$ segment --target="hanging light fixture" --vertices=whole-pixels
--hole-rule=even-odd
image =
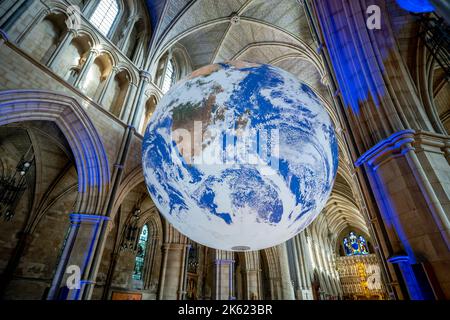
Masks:
[[[139,228],[137,227],[137,223],[141,214],[140,203],[138,203],[133,210],[132,214],[128,221],[123,239],[122,238],[121,250],[132,251],[136,251],[137,249],[137,233]]]
[[[26,153],[20,160],[16,167],[15,171],[11,173],[2,172],[0,178],[0,217],[3,217],[5,221],[10,221],[14,216],[16,207],[20,199],[27,187],[26,177],[34,161],[34,156],[31,145]]]

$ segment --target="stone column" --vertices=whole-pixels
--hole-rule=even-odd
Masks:
[[[134,83],[130,82],[129,85],[129,89],[124,103],[124,107],[123,107],[120,115],[120,119],[125,122],[129,117],[130,115],[131,110],[133,106],[133,101],[136,97],[136,93],[138,89],[138,86]]]
[[[33,3],[33,1],[26,0],[22,0],[20,4],[16,9],[0,27],[0,29],[4,30],[6,32],[10,31],[12,27],[20,18],[24,13]]]
[[[163,245],[163,262],[161,267],[160,286],[158,296],[160,300],[175,300],[180,299],[183,286],[183,279],[185,251],[186,246],[185,244],[171,243],[167,243]]]
[[[1,27],[8,17],[16,11],[18,6],[20,6],[21,2],[21,1],[8,0],[4,0],[3,3],[4,10],[2,14],[0,14],[0,25]]]
[[[140,70],[140,81],[139,86],[137,90],[137,94],[135,97],[131,110],[129,114],[128,123],[132,126],[136,128],[138,127],[144,111],[145,105],[145,93],[151,80],[151,74],[146,71]]]
[[[302,263],[302,259],[300,257],[300,253],[296,244],[297,240],[298,240],[297,236],[286,242],[290,271],[292,279],[294,290],[296,300],[301,300],[301,293],[300,289],[303,285],[301,277],[302,275],[300,264]]]
[[[320,260],[316,240],[311,236],[310,235],[309,240],[313,257],[312,258],[314,261],[318,276],[318,282],[319,280],[321,290],[325,289],[327,284],[325,279],[323,275],[323,270],[322,261]]]
[[[47,299],[50,300],[79,300],[83,298],[83,293],[91,288],[94,284],[93,280],[88,278],[92,264],[93,254],[96,248],[98,241],[99,229],[107,222],[108,218],[104,216],[81,214],[70,214],[71,223],[69,233],[66,239],[64,248],[57,267]],[[80,283],[77,283],[77,277],[73,277],[79,270]],[[69,268],[72,268],[68,274]]]
[[[76,31],[71,29],[68,29],[63,38],[58,46],[49,59],[47,63],[47,66],[51,69],[55,71],[57,71],[58,70],[54,70],[58,61],[65,52],[67,48],[70,44],[73,39],[74,36]]]
[[[383,220],[388,229],[391,242],[396,244],[395,248],[396,252],[387,260],[392,262],[392,257],[404,256],[399,265],[411,299],[427,299],[431,296],[439,297],[439,292],[443,292],[447,298],[450,293],[450,276],[448,272],[450,268],[450,244],[449,240],[450,224],[448,214],[443,205],[448,208],[448,193],[444,191],[450,189],[447,182],[442,181],[450,176],[450,171],[446,158],[446,151],[449,139],[443,136],[420,133],[410,130],[404,130],[393,135],[367,152],[357,161],[357,165],[364,167],[369,174],[370,183],[374,191],[377,202],[383,214]],[[421,274],[420,267],[411,272],[410,267],[424,262],[430,263],[433,273],[438,279],[437,283],[421,282],[417,280],[429,275]],[[423,250],[426,243],[427,249]]]
[[[325,244],[324,246],[325,250],[328,254],[326,257],[327,269],[328,273],[328,277],[330,281],[332,291],[334,296],[337,297],[339,296],[339,289],[337,285],[336,284],[336,270],[334,267],[334,259],[332,255],[334,254],[334,250],[332,248],[328,239],[325,240]]]
[[[246,269],[244,270],[245,274],[245,280],[247,291],[246,289],[246,294],[244,295],[244,299],[248,299],[252,300],[253,299],[260,300],[264,298],[263,293],[261,289],[261,272],[262,270],[258,268],[255,268],[251,269]],[[255,294],[255,296],[252,295]]]
[[[86,77],[95,60],[97,56],[97,52],[95,49],[91,49],[89,52],[87,57],[82,67],[78,76],[78,77],[74,83],[74,86],[80,88],[83,92],[83,88]]]
[[[319,245],[319,241],[315,241],[314,244],[317,259],[320,263],[321,268],[319,276],[320,276],[322,280],[321,285],[322,283],[322,290],[323,288],[325,292],[329,294],[333,291],[329,277],[329,274],[325,258],[324,257],[324,253],[321,249],[323,246],[323,244]]]
[[[220,250],[216,250],[215,255],[216,259],[214,261],[214,280],[213,297],[217,300],[229,300],[234,299],[234,258],[233,260],[234,253],[232,252]]]
[[[191,250],[191,245],[186,245],[184,251],[183,273],[182,281],[181,282],[182,286],[180,290],[180,300],[184,300],[185,299],[187,284],[187,279],[188,263],[190,248]]]
[[[108,76],[105,83],[104,87],[103,87],[99,97],[98,100],[98,104],[104,107],[107,107],[102,104],[104,104],[106,95],[109,93],[109,90],[111,86],[111,84],[114,80],[115,76],[117,75],[118,69],[117,67],[112,67],[111,71]],[[109,108],[111,106],[107,106],[109,110]]]
[[[401,255],[397,256],[391,257],[388,261],[393,264],[398,264],[402,273],[402,275],[405,281],[408,291],[411,300],[424,300],[425,298],[424,293],[416,276],[413,270],[411,262],[409,256],[405,255]]]
[[[301,265],[302,283],[303,283],[302,288],[302,300],[310,299],[312,295],[311,294],[311,280],[310,275],[313,268],[310,259],[304,232],[302,232],[297,238],[297,244],[301,253],[302,261]],[[309,292],[307,296],[304,290],[308,290]]]
[[[311,277],[313,270],[314,269],[312,264],[311,259],[309,252],[308,245],[305,234],[305,232],[301,232],[298,237],[298,244],[301,250],[302,254],[303,261],[302,266],[302,271],[304,287],[301,289],[305,290],[309,290],[307,298],[312,300],[311,285]],[[305,299],[305,292],[302,292],[302,298]]]
[[[417,93],[417,86],[398,45],[395,31],[390,22],[389,15],[392,9],[398,10],[395,3],[375,0],[370,4],[379,6],[381,13],[381,29],[368,29],[367,24],[366,4],[349,0],[316,0],[314,5],[325,44],[324,49],[333,69],[334,77],[339,88],[337,94],[340,98],[342,111],[350,140],[354,145],[353,159],[359,167],[358,174],[369,191],[373,192],[382,220],[378,221],[377,232],[381,241],[382,257],[385,261],[394,256],[407,255],[411,265],[430,263],[430,279],[436,276],[437,282],[424,284],[420,288],[410,287],[406,292],[402,289],[399,296],[420,291],[422,297],[429,296],[426,288],[431,285],[435,296],[442,290],[444,297],[450,300],[450,225],[449,221],[450,169],[448,161],[448,137],[442,130],[442,126],[425,107]],[[413,28],[414,19],[409,19],[405,11],[404,28]],[[397,277],[397,268],[387,268],[391,279],[402,279]],[[402,276],[406,287],[414,283]],[[421,279],[429,276],[417,274]]]
[[[280,245],[279,244],[278,248],[280,263],[281,282],[282,288],[282,299],[287,300],[295,300],[294,289],[292,285],[289,269],[287,252],[286,243],[284,243]]]
[[[161,267],[160,278],[158,282],[159,287],[158,290],[158,300],[162,300],[164,291],[165,280],[166,276],[166,269],[168,256],[167,252],[168,250],[168,246],[167,244],[163,244],[161,250],[162,248],[162,260]]]

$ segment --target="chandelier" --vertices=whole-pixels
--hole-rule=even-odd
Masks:
[[[135,207],[133,211],[132,215],[126,227],[124,236],[122,240],[122,243],[120,247],[120,250],[125,251],[136,251],[137,249],[138,232],[139,228],[137,226],[137,222],[138,222],[141,211],[139,207]]]
[[[0,216],[6,221],[10,221],[14,216],[16,207],[20,199],[27,187],[26,177],[34,161],[34,157],[31,145],[30,147],[24,156],[23,155],[16,167],[15,171],[8,173],[3,170],[0,176]]]

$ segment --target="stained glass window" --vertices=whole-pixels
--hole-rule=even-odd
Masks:
[[[106,36],[109,32],[119,12],[119,8],[117,0],[100,0],[95,10],[90,19],[90,21],[102,34]]]
[[[169,59],[163,81],[162,87],[162,91],[165,95],[170,88],[173,83],[174,77],[174,68],[173,63],[171,59]]]
[[[364,237],[360,235],[357,235],[354,231],[350,232],[348,236],[343,239],[343,243],[344,251],[346,256],[359,255],[364,255],[369,254],[367,243]]]
[[[133,275],[133,279],[138,280],[142,280],[142,274],[146,252],[148,239],[148,226],[144,225],[141,232],[139,239],[137,248],[137,252],[135,260],[135,266]]]

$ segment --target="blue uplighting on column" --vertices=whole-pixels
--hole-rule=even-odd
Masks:
[[[79,224],[83,222],[91,223],[93,226],[93,230],[92,230],[90,242],[85,254],[84,259],[83,266],[80,268],[82,277],[84,274],[87,266],[90,260],[94,250],[97,237],[101,221],[109,220],[109,217],[105,216],[85,214],[72,213],[74,214],[70,214],[71,224]],[[91,283],[86,280],[81,280],[81,285],[80,289],[76,290],[73,295],[76,301],[77,299],[78,301],[83,285]]]
[[[408,129],[406,130],[402,130],[393,134],[375,145],[367,151],[355,162],[355,166],[358,167],[366,165],[368,175],[378,196],[377,201],[385,224],[389,227],[393,226],[402,244],[403,248],[409,257],[409,261],[413,263],[415,262],[414,252],[411,247],[401,224],[398,223],[396,217],[398,216],[389,193],[384,182],[380,177],[378,170],[379,167],[377,159],[385,154],[394,153],[400,154],[411,150],[405,145],[412,143],[414,140],[414,130]]]
[[[357,167],[365,165],[373,191],[374,189],[378,205],[383,216],[383,220],[388,228],[394,228],[402,247],[403,254],[393,256],[387,260],[393,264],[398,264],[410,297],[413,300],[430,300],[434,299],[430,285],[420,269],[421,266],[411,245],[403,226],[399,221],[397,210],[385,183],[378,171],[380,162],[385,161],[385,157],[396,156],[403,154],[412,150],[411,144],[414,140],[415,131],[409,129],[397,132],[376,144],[361,156],[355,163]]]
[[[322,28],[325,41],[338,84],[340,90],[346,107],[350,107],[354,114],[359,115],[361,103],[371,101],[377,108],[380,104],[380,99],[384,94],[384,81],[382,75],[385,67],[374,59],[368,60],[367,56],[372,54],[367,44],[369,37],[365,39],[360,38],[356,31],[359,26],[349,19],[345,10],[337,10],[343,6],[341,0],[323,0],[317,2],[317,6],[319,13],[318,17]],[[382,60],[388,55],[390,44],[386,43],[384,47],[378,47]],[[379,32],[379,30],[370,30],[370,32]]]
[[[416,132],[411,129],[405,129],[407,130],[402,130],[395,133],[379,142],[359,157],[355,163],[355,166],[358,167],[368,162],[373,156],[382,151],[388,151],[398,149],[404,144],[413,141],[411,136]]]
[[[432,300],[433,296],[430,293],[431,288],[425,288],[424,285],[420,283],[415,272],[414,271],[412,263],[408,255],[398,255],[392,257],[387,260],[390,263],[399,265],[403,277],[408,290],[409,295],[411,300]]]
[[[396,0],[397,4],[402,8],[410,12],[417,13],[424,13],[431,12],[435,10],[434,6],[427,0]]]

